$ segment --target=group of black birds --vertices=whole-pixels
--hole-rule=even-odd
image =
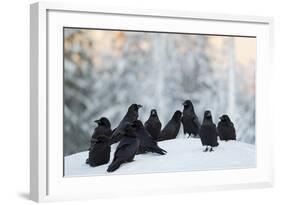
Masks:
[[[86,163],[93,167],[109,163],[110,157],[111,145],[115,143],[119,142],[114,154],[114,157],[106,172],[112,172],[119,168],[121,164],[128,162],[132,162],[136,154],[143,154],[149,152],[165,155],[168,152],[158,146],[157,142],[161,141],[174,139],[177,137],[181,124],[183,125],[183,130],[184,134],[188,134],[188,138],[191,136],[196,137],[200,137],[202,145],[206,147],[204,152],[213,151],[213,147],[219,146],[217,137],[219,136],[220,140],[236,140],[236,134],[234,126],[228,115],[221,115],[217,128],[213,121],[211,111],[207,110],[204,114],[204,118],[202,124],[200,124],[197,116],[195,113],[193,104],[190,100],[186,100],[183,104],[184,108],[182,112],[178,110],[174,113],[172,117],[165,127],[161,131],[162,125],[155,109],[151,110],[150,116],[144,124],[138,119],[138,111],[143,106],[136,104],[130,105],[126,114],[115,129],[111,130],[111,123],[107,118],[103,117],[95,121],[98,125],[94,131],[91,140],[91,145],[89,149],[89,155]]]

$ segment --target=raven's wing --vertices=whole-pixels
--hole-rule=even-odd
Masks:
[[[125,117],[127,116],[125,116],[120,122],[118,126],[114,129],[113,128],[112,135],[113,137],[120,134],[120,130],[121,132],[124,128],[127,121]]]
[[[201,142],[203,146],[207,145],[207,138],[205,133],[206,131],[206,126],[203,124],[201,127],[200,131],[199,129],[199,134]]]
[[[131,139],[127,138],[123,140],[122,140],[117,147],[116,151],[115,152],[114,158],[116,159],[116,158],[124,160],[128,160],[127,159],[132,157],[136,152],[138,148],[139,145],[137,140],[135,139]]]
[[[112,131],[111,140],[110,144],[111,143],[112,144],[116,143],[121,140],[122,136],[121,137],[122,133],[121,132],[123,131],[125,127],[125,124],[122,120],[119,125]]]
[[[143,146],[149,147],[152,146],[157,145],[157,144],[152,136],[144,129],[139,133],[138,132],[138,137],[140,141],[140,144]]]
[[[197,116],[195,114],[192,121],[195,127],[196,126],[198,128],[200,128],[200,123]]]
[[[144,127],[147,127],[149,125],[150,119],[150,118],[144,123]]]

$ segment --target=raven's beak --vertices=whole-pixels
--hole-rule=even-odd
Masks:
[[[99,140],[95,138],[93,138],[92,140],[91,138],[91,143],[94,143],[95,141],[95,143]]]
[[[101,121],[99,120],[95,120],[94,123],[95,121],[98,125]]]
[[[138,103],[137,107],[140,108],[143,106],[139,104]]]

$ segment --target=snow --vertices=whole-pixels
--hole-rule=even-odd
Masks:
[[[71,155],[65,157],[65,177],[76,176],[89,176],[98,175],[121,174],[134,174],[138,173],[167,172],[194,171],[199,170],[229,169],[242,168],[252,168],[256,166],[256,158],[255,145],[245,143],[237,141],[227,141],[229,142],[219,141],[219,147],[214,148],[214,152],[203,152],[203,148],[201,145],[200,139],[194,139],[178,138],[176,139],[167,141],[159,142],[159,146],[167,151],[167,155],[162,156],[157,154],[149,153],[135,156],[135,160],[130,163],[123,164],[119,169],[112,173],[107,173],[106,170],[110,162],[108,164],[96,167],[91,167],[84,163],[88,156],[88,151],[78,153]],[[114,152],[117,144],[113,144],[111,151],[111,161],[113,158]]]

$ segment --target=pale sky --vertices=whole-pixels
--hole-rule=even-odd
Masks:
[[[237,63],[243,66],[247,67],[251,64],[256,61],[256,38],[238,37],[234,37],[235,59],[236,58]],[[223,45],[226,38],[230,38],[231,37],[213,36],[209,36],[209,41],[213,47],[219,51],[217,54],[219,56],[223,50],[222,50],[224,45]]]

